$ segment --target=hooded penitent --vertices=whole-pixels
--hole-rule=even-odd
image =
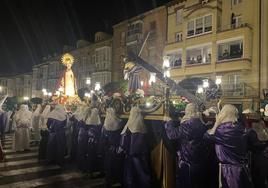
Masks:
[[[137,107],[132,107],[129,117],[128,121],[121,133],[121,142],[120,147],[125,151],[126,155],[124,162],[124,180],[123,187],[129,188],[132,187],[142,187],[147,188],[151,187],[151,178],[150,169],[148,137],[146,127],[143,120],[143,116],[141,110]]]
[[[224,105],[224,106],[218,115],[216,119],[216,124],[219,125],[223,123],[229,122],[233,123],[237,122],[238,118],[238,111],[235,106],[228,104],[226,105]]]
[[[50,107],[51,109],[50,105],[46,105],[41,115],[40,120],[40,126],[42,130],[46,130],[47,128],[47,123],[48,115],[50,112]]]
[[[47,123],[49,134],[47,148],[47,158],[49,161],[53,161],[60,165],[63,165],[64,161],[64,157],[66,150],[66,140],[65,131],[67,120],[67,114],[63,105],[56,105],[55,109],[48,114],[48,119]]]
[[[31,113],[28,109],[28,106],[26,105],[21,105],[20,108],[20,110],[16,113],[15,118],[16,124],[18,126],[16,127],[25,125],[30,126],[31,124],[32,111]]]
[[[220,167],[220,175],[221,179],[220,181],[222,188],[247,188],[251,187],[250,178],[247,165],[247,148],[248,139],[244,127],[237,123],[238,115],[238,111],[235,106],[228,104],[223,107],[216,119],[216,122],[213,128],[213,131],[210,130],[205,136],[207,138],[211,141],[215,143],[215,148],[218,159],[221,164]]]
[[[40,127],[39,123],[40,125],[40,120],[41,112],[42,108],[40,104],[39,103],[36,109],[33,114],[32,119],[32,124],[34,135],[34,139],[35,141],[39,141],[40,139]]]
[[[192,118],[199,118],[200,116],[199,112],[195,104],[191,103],[189,105],[188,103],[185,109],[185,114],[181,120],[181,124],[182,123],[191,119]]]
[[[114,108],[108,108],[106,111],[106,115],[104,123],[104,128],[108,131],[115,131],[121,128],[120,124],[120,120],[116,115]]]
[[[59,121],[63,121],[66,120],[67,116],[67,114],[65,110],[64,106],[60,105],[56,105],[55,109],[48,114],[48,118],[54,119]]]
[[[14,118],[16,123],[15,132],[14,136],[13,149],[16,151],[24,150],[25,149],[29,149],[30,145],[30,140],[29,129],[31,126],[31,124],[32,112],[29,111],[27,105],[21,105],[20,110],[16,113]]]
[[[127,129],[132,133],[146,133],[146,127],[144,123],[143,116],[140,109],[137,107],[132,107],[130,113],[129,118],[126,125],[125,126],[121,134],[124,134],[127,130]]]
[[[91,108],[91,112],[90,114],[86,120],[86,124],[89,125],[100,125],[101,123],[98,110],[97,108],[93,108],[92,110]]]

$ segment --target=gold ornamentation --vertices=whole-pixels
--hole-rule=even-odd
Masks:
[[[66,67],[69,63],[71,66],[74,62],[74,58],[71,54],[67,53],[63,55],[61,59],[62,62]]]

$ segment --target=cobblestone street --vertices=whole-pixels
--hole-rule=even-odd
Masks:
[[[0,188],[30,188],[28,187],[50,188],[54,187],[61,188],[74,188],[78,187],[87,188],[96,188],[103,187],[104,180],[100,178],[98,179],[83,179],[82,174],[78,172],[76,168],[69,164],[66,165],[65,169],[61,169],[58,165],[43,165],[39,163],[37,158],[38,154],[38,146],[31,146],[31,151],[19,152],[14,152],[12,149],[12,135],[7,135],[4,145],[5,158],[5,162],[0,163]]]

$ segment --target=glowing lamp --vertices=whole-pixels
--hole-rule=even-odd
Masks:
[[[87,78],[86,83],[88,85],[92,84],[91,83],[91,79],[89,78]]]
[[[46,95],[51,96],[52,96],[52,93],[50,92]]]
[[[44,87],[42,90],[43,93],[47,92],[47,91]]]
[[[167,71],[164,71],[164,77],[168,77],[169,79],[170,75],[170,71],[169,70],[165,70]]]
[[[203,86],[202,85],[198,85],[197,93],[201,94],[202,93],[204,92]]]
[[[146,107],[150,107],[151,105],[151,103],[150,102],[146,102],[145,106],[146,104]]]
[[[151,84],[156,82],[156,73],[150,73],[149,85],[150,84],[151,86]]]
[[[140,83],[142,87],[144,84],[144,82],[142,81]]]
[[[29,99],[29,98],[30,97],[26,96],[22,98],[26,101],[30,100]]]
[[[170,63],[169,58],[168,56],[164,56],[163,59],[163,68],[169,68],[170,67]]]
[[[222,82],[222,76],[216,76],[216,81],[214,82],[218,85],[220,85]]]
[[[203,82],[203,88],[208,88],[209,86],[209,84],[208,79],[204,79]]]
[[[101,89],[100,82],[96,82],[95,85],[95,90],[98,91]]]

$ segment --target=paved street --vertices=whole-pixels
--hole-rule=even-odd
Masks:
[[[12,136],[7,134],[5,142],[4,149],[6,156],[5,162],[0,163],[0,188],[27,188],[31,187],[46,188],[50,188],[54,187],[61,188],[75,188],[79,187],[86,188],[98,188],[103,187],[103,179],[84,179],[80,173],[76,169],[73,165],[67,164],[64,170],[56,165],[45,165],[39,164],[37,159],[38,151],[38,147],[34,146],[31,146],[31,151],[19,152],[15,153],[12,149]]]

